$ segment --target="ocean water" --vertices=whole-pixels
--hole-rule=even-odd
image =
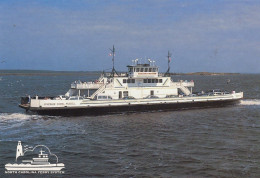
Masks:
[[[230,91],[235,90],[244,92],[244,98],[239,105],[222,108],[198,109],[181,111],[161,112],[163,111],[100,116],[62,117],[56,117],[33,115],[29,115],[19,108],[20,97],[28,94],[32,96],[36,94],[43,96],[53,96],[66,93],[70,86],[70,83],[76,80],[94,80],[100,76],[93,74],[65,74],[37,75],[37,73],[29,75],[24,74],[8,75],[0,75],[0,177],[25,176],[24,174],[14,175],[6,174],[4,165],[15,161],[17,141],[22,140],[22,144],[34,146],[40,144],[48,146],[52,152],[58,156],[60,162],[65,164],[64,174],[48,174],[44,176],[77,177],[199,177],[260,177],[260,74],[247,74],[220,76],[173,76],[173,80],[194,80],[195,84],[194,91],[198,91],[218,88]],[[43,176],[38,174],[26,174],[27,177]],[[229,78],[230,83],[226,84]]]

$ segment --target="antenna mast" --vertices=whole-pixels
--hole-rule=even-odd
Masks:
[[[118,75],[114,67],[114,63],[115,49],[113,44],[113,49],[110,49],[112,57],[113,66],[111,74],[111,75],[113,78],[115,73]]]
[[[172,53],[171,55],[170,51],[168,51],[168,56],[167,54],[168,62],[168,68],[165,74],[163,75],[166,76],[170,76],[170,65]]]

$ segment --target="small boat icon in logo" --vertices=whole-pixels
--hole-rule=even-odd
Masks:
[[[37,145],[31,149],[25,148],[23,152],[23,147],[21,141],[18,141],[17,149],[16,154],[16,163],[13,164],[9,163],[5,165],[5,169],[8,171],[56,171],[61,171],[66,166],[62,163],[58,163],[58,158],[55,154],[51,153],[50,149],[47,146],[43,145]],[[33,158],[29,160],[21,159],[19,157],[25,157],[32,154],[33,153],[40,148],[38,152],[38,156]],[[54,161],[56,158],[56,163],[50,163],[49,161],[50,157],[55,158]],[[18,163],[18,159],[19,158],[19,161],[22,163]],[[29,173],[31,172],[26,172]]]

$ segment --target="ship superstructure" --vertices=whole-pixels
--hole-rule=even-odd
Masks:
[[[159,70],[158,66],[154,65],[153,61],[150,62],[145,64],[140,64],[139,65],[137,61],[134,65],[127,65],[128,72],[115,75],[113,77],[102,75],[99,79],[94,82],[86,82],[76,81],[71,84],[71,89],[64,95],[68,98],[75,96],[91,99],[102,99],[102,96],[107,96],[111,99],[115,100],[120,99],[127,97],[132,97],[136,99],[142,99],[151,96],[153,97],[164,98],[168,96],[177,96],[181,93],[187,96],[191,94],[192,88],[194,85],[194,81],[185,81],[173,82],[170,76],[164,76],[163,74],[159,74]]]

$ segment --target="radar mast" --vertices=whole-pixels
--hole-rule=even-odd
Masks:
[[[170,65],[172,53],[171,55],[170,51],[168,51],[168,56],[167,54],[168,62],[168,68],[164,75],[165,76],[170,76]]]
[[[110,49],[111,53],[109,54],[112,55],[113,68],[112,69],[111,75],[113,78],[115,74],[119,75],[118,74],[115,69],[114,67],[114,63],[115,49],[113,44],[113,49]]]

